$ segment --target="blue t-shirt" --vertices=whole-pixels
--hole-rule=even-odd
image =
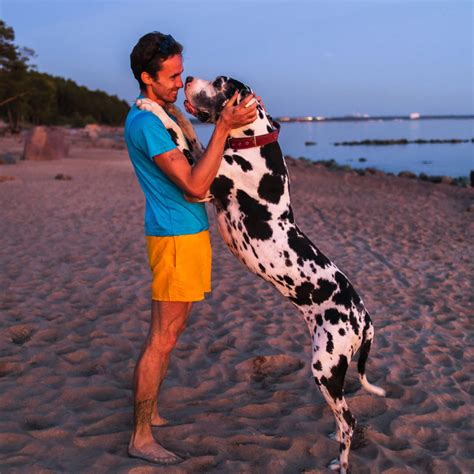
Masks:
[[[151,112],[141,110],[134,104],[129,112],[126,120],[124,133],[129,155],[135,170],[140,185],[145,195],[146,200],[145,219],[145,236],[166,236],[192,234],[208,229],[208,219],[204,203],[190,203],[184,199],[183,191],[168,178],[155,163],[153,157],[176,148],[167,129],[159,118]]]

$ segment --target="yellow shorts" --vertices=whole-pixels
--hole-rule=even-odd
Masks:
[[[146,236],[150,268],[153,276],[152,283],[152,299],[158,301],[179,301],[190,302],[203,300],[205,292],[211,292],[211,268],[212,256],[209,231],[205,230],[196,234],[173,236]]]

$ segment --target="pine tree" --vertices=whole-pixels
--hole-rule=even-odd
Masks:
[[[23,115],[26,111],[27,107],[27,96],[33,92],[28,83],[28,72],[33,68],[28,63],[34,55],[34,51],[28,48],[20,48],[14,44],[15,37],[13,28],[7,26],[3,20],[0,20],[0,105],[2,108],[2,115],[7,116],[10,126],[11,132],[19,132],[19,125]]]
[[[0,19],[0,116],[8,121],[12,132],[19,133],[21,124],[44,124],[69,125],[80,127],[92,122],[110,125],[122,125],[129,109],[128,104],[115,96],[111,96],[101,90],[92,91],[85,87],[77,84],[72,80],[54,76],[36,71],[30,61],[35,55],[33,50],[26,48],[21,48],[14,44],[15,37],[13,28],[7,26],[4,21]]]

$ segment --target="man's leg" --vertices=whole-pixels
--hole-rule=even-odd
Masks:
[[[148,336],[136,365],[134,376],[134,429],[129,447],[129,452],[132,456],[141,457],[150,461],[168,464],[178,462],[181,458],[160,446],[153,437],[151,427],[153,415],[158,414],[156,404],[159,389],[166,374],[170,354],[175,346],[179,336],[185,328],[187,318],[191,307],[191,303],[183,302],[164,302],[152,301],[152,317]]]
[[[151,426],[162,426],[167,424],[169,421],[161,417],[158,410],[158,399],[162,383],[166,375],[168,369],[169,359],[169,353],[165,358],[163,365],[162,363],[159,379],[157,393],[155,400],[153,412]],[[187,321],[192,305],[191,301],[190,303],[186,303],[188,306],[186,312],[185,321]],[[184,324],[178,334],[178,338],[182,332],[185,328],[185,324]]]

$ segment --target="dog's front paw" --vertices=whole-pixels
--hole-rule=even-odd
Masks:
[[[136,103],[137,107],[141,110],[145,110],[151,112],[155,111],[156,104],[152,101],[149,99],[144,98],[146,99],[137,99]]]
[[[192,203],[202,203],[211,201],[214,197],[213,195],[209,193],[203,198],[197,198],[192,196],[185,193],[183,193],[185,200]]]

